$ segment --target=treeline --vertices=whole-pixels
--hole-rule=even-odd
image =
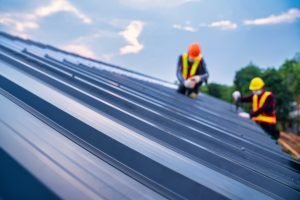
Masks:
[[[285,130],[293,124],[298,123],[300,124],[299,119],[299,115],[297,119],[292,119],[288,116],[290,112],[295,110],[295,105],[297,102],[300,103],[300,54],[298,53],[294,58],[290,60],[286,60],[278,69],[272,68],[263,69],[251,63],[247,66],[243,68],[236,72],[233,85],[232,86],[224,85],[216,83],[210,83],[205,86],[201,88],[201,91],[210,95],[232,103],[232,91],[238,90],[243,94],[241,95],[246,95],[250,93],[249,89],[249,84],[252,78],[258,76],[262,78],[265,82],[266,86],[265,85],[266,90],[272,91],[275,96],[276,104],[276,112],[278,123],[280,129]],[[248,112],[250,111],[251,105],[242,105],[243,109]]]

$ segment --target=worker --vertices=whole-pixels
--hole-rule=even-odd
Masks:
[[[177,68],[177,77],[179,81],[179,86],[177,92],[188,96],[194,99],[198,97],[199,89],[202,84],[202,83],[207,81],[209,75],[207,69],[206,70],[206,65],[202,56],[201,53],[200,45],[197,43],[192,43],[189,47],[187,53],[185,53],[179,56]]]
[[[239,113],[239,116],[246,118],[250,118],[262,127],[263,130],[270,135],[273,139],[278,140],[280,136],[280,132],[277,130],[276,126],[275,103],[274,99],[274,95],[270,92],[265,90],[265,85],[264,81],[260,78],[256,77],[252,79],[250,83],[249,88],[252,92],[253,93],[247,96],[241,97],[239,92],[237,91],[233,92],[233,97],[236,102],[251,102],[252,104],[252,110],[250,114],[242,112],[243,113]]]

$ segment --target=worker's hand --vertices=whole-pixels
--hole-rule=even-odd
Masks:
[[[232,94],[232,96],[235,102],[241,97],[241,93],[238,91],[234,91]]]
[[[250,114],[245,112],[240,112],[238,115],[243,118],[245,118],[249,119],[250,118]]]
[[[187,88],[194,88],[195,84],[195,82],[190,79],[188,79],[184,81],[184,86]]]
[[[190,82],[188,79],[183,82],[185,83],[183,83],[186,88],[189,88]]]
[[[190,79],[195,82],[198,83],[201,81],[201,77],[198,75],[191,77]]]

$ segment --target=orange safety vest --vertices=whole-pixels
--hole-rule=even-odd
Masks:
[[[199,56],[194,62],[190,70],[189,71],[188,60],[188,54],[186,53],[182,55],[182,75],[184,79],[187,79],[195,75],[197,71],[199,64],[202,58],[202,56]]]
[[[256,95],[254,94],[252,98],[252,111],[254,112],[256,111],[263,106],[268,96],[271,95],[271,92],[269,92],[265,91],[260,99],[259,103],[258,100],[258,95]],[[264,113],[261,114],[256,117],[254,117],[251,119],[257,122],[265,122],[271,124],[276,124],[276,116],[274,111],[271,116],[267,115]]]

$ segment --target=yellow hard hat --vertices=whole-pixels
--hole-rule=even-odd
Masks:
[[[259,90],[263,88],[265,84],[263,80],[259,77],[256,77],[252,79],[250,83],[249,88],[251,90]]]

